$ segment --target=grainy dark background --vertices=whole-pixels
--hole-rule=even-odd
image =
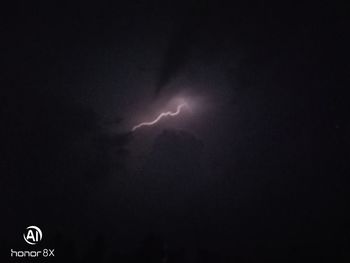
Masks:
[[[23,1],[2,7],[1,38],[2,53],[0,182],[1,226],[0,242],[2,262],[27,260],[10,258],[10,248],[27,250],[34,249],[24,242],[22,234],[27,225],[37,225],[43,230],[44,240],[34,248],[55,248],[57,262],[341,262],[349,262],[349,218],[347,214],[349,137],[348,102],[345,93],[349,83],[349,49],[348,8],[335,2],[312,4],[235,2],[207,1],[131,1],[63,3]],[[125,128],[145,106],[181,91],[183,85],[211,101],[207,111],[170,127],[160,126],[139,134],[125,133]]]

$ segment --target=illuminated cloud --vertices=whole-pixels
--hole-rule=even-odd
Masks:
[[[179,104],[174,112],[170,111],[160,113],[153,121],[145,122],[141,122],[141,123],[137,125],[132,128],[132,131],[136,131],[135,130],[144,126],[150,126],[154,125],[159,122],[159,121],[165,117],[172,116],[172,117],[177,115],[180,114],[182,108],[188,106],[186,103],[182,103],[180,104]]]

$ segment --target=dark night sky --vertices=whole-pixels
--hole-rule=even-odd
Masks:
[[[0,234],[1,262],[11,261],[9,249],[32,249],[22,240],[22,233],[28,225],[38,225],[46,237],[36,248],[55,247],[58,262],[302,262],[306,261],[349,262],[349,218],[347,214],[349,137],[348,107],[344,91],[349,85],[349,65],[348,8],[337,3],[301,4],[226,3],[219,1],[117,1],[105,4],[86,1],[79,3],[33,3],[29,1],[3,7],[1,47],[3,63],[1,93],[0,205],[2,230]],[[186,98],[191,104],[191,110],[171,119],[164,120],[156,126],[129,132],[132,126],[161,112],[173,98]]]

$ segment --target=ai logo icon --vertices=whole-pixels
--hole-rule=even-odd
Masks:
[[[25,233],[23,235],[25,241],[29,244],[34,245],[41,241],[42,239],[42,231],[36,226],[28,226],[26,229]]]

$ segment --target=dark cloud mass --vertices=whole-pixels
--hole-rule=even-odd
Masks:
[[[192,206],[200,200],[200,185],[204,183],[205,179],[198,181],[197,175],[202,173],[202,150],[203,146],[201,142],[192,135],[183,131],[169,130],[165,130],[155,139],[153,147],[147,158],[144,166],[138,177],[140,181],[137,185],[143,185],[142,193],[143,197],[140,204],[140,210],[144,210],[149,216],[148,222],[158,231],[172,231],[186,224],[191,224],[185,214],[191,213]],[[178,220],[182,220],[182,224],[177,225]],[[191,226],[187,226],[188,231]],[[187,235],[185,232],[181,235]]]
[[[184,65],[189,58],[192,50],[200,40],[201,34],[207,26],[208,14],[208,6],[197,2],[198,1],[190,1],[184,5],[177,15],[176,22],[172,29],[172,34],[169,40],[163,59],[163,63],[156,84],[156,94],[157,94],[174,78]]]

